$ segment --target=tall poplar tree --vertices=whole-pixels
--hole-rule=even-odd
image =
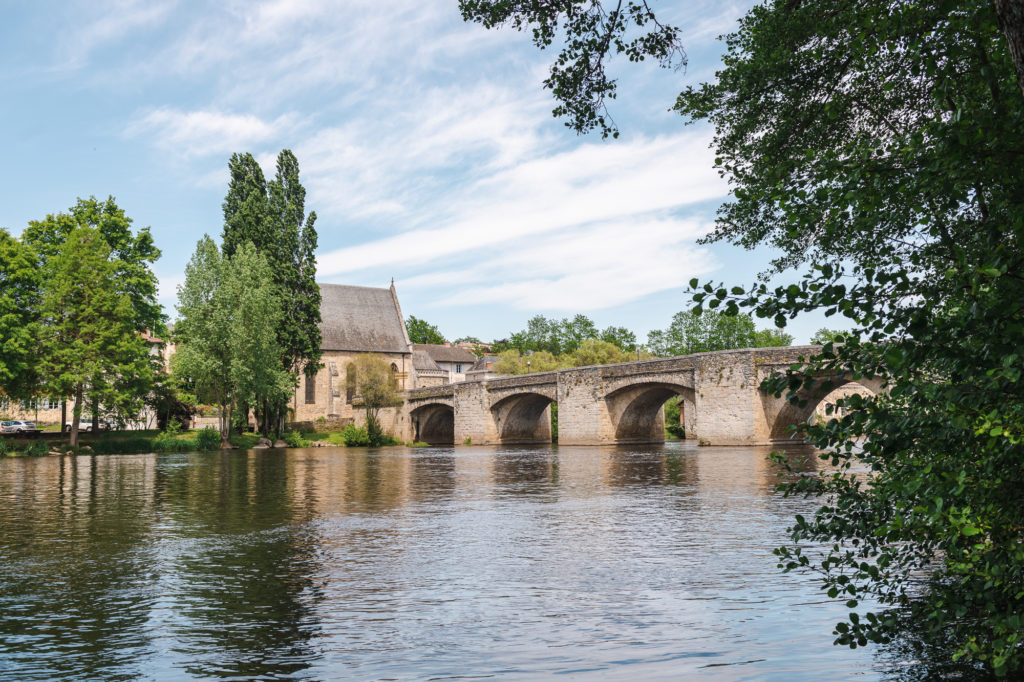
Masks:
[[[276,337],[281,351],[280,365],[292,374],[296,386],[300,374],[312,375],[318,370],[320,358],[320,292],[316,282],[315,250],[317,246],[316,212],[305,213],[305,190],[300,181],[298,160],[290,150],[284,150],[278,155],[275,178],[267,183],[259,165],[251,154],[234,154],[229,162],[231,179],[223,207],[225,220],[222,246],[224,255],[230,259],[242,243],[250,242],[266,260],[277,289],[281,318]],[[253,405],[262,432],[283,429],[288,403],[286,398]]]

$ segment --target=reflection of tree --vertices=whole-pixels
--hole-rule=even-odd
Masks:
[[[153,582],[154,558],[150,542],[154,516],[149,489],[152,468],[146,466],[147,458],[63,457],[24,462],[0,471],[0,582],[0,646],[5,662],[0,668],[13,679],[102,678],[129,678],[141,674],[135,663],[153,652],[149,634],[139,625],[146,620],[155,596]],[[13,505],[11,492],[22,485],[27,494],[19,495]]]
[[[176,519],[182,533],[195,537],[194,550],[178,554],[175,561],[176,609],[180,616],[167,625],[179,640],[179,651],[189,674],[204,677],[264,678],[294,675],[307,668],[315,657],[308,643],[319,627],[313,610],[321,592],[314,578],[318,572],[318,540],[304,523],[311,516],[305,495],[298,495],[291,483],[290,458],[229,452],[211,460],[197,456],[190,466],[170,469],[164,482],[168,514]]]

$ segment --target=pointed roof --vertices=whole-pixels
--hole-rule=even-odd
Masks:
[[[320,283],[322,350],[342,351],[411,353],[407,338],[407,334],[394,288],[378,288]]]

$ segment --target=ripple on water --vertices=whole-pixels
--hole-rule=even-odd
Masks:
[[[0,461],[0,677],[7,679],[267,679],[271,678],[446,679],[567,677],[613,679],[834,679],[886,677],[867,652],[832,648],[830,631],[845,609],[822,599],[812,579],[778,573],[772,548],[785,541],[785,526],[810,504],[773,494],[777,471],[760,448],[696,448],[676,442],[665,446],[622,448],[530,448],[324,449]]]

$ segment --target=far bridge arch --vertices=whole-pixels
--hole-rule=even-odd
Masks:
[[[680,396],[680,411],[687,439],[696,439],[696,395],[692,387],[670,382],[647,381],[632,384],[613,391],[605,397],[615,441],[622,443],[655,443],[665,441],[664,404],[675,395]]]
[[[503,443],[551,443],[550,405],[555,402],[550,396],[537,392],[523,392],[513,394],[500,399],[492,405],[491,410],[499,440]]]
[[[865,391],[871,395],[876,395],[884,390],[880,379],[856,378],[846,375],[818,378],[808,387],[801,387],[796,393],[796,403],[788,400],[785,393],[778,398],[762,391],[762,403],[770,440],[775,441],[789,441],[798,439],[795,432],[798,427],[808,422],[822,403],[832,402],[848,393]]]
[[[454,410],[452,406],[444,403],[432,402],[417,407],[410,412],[410,417],[414,440],[418,442],[424,442],[434,445],[445,445],[454,444],[454,433],[455,429]]]

